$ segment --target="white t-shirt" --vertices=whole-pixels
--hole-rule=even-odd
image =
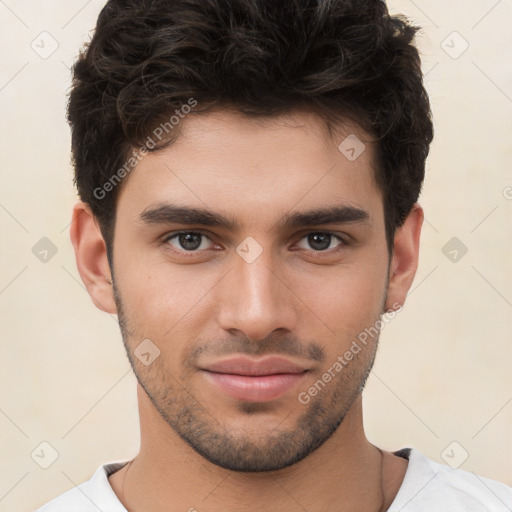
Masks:
[[[410,461],[402,484],[388,512],[512,512],[512,488],[500,482],[478,476],[473,473],[440,464],[428,458],[415,449],[405,448],[393,453]],[[36,512],[127,512],[109,484],[108,476],[123,467],[128,461],[108,463],[99,467],[90,480],[66,492],[39,508]]]

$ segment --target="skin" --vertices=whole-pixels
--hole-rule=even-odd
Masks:
[[[305,111],[263,120],[245,117],[233,111],[218,111],[189,116],[180,123],[181,135],[169,148],[147,155],[123,183],[117,205],[112,274],[108,264],[104,240],[89,207],[81,202],[75,205],[71,233],[79,272],[96,307],[118,315],[125,345],[137,379],[141,437],[140,450],[134,461],[109,477],[109,483],[128,511],[193,510],[215,512],[239,510],[319,511],[387,510],[403,481],[408,461],[384,451],[384,457],[366,438],[363,425],[361,392],[374,360],[379,338],[375,337],[305,405],[298,400],[299,393],[308,390],[349,348],[359,333],[374,325],[382,313],[403,304],[416,272],[423,211],[417,203],[395,236],[391,260],[386,245],[382,199],[374,178],[375,148],[361,128],[346,122],[331,138],[319,116]],[[206,363],[236,355],[280,355],[309,368],[301,383],[278,399],[257,403],[230,398],[208,382],[200,368]],[[139,214],[164,201],[183,206],[205,208],[237,220],[236,229],[198,225],[144,223]],[[366,221],[283,228],[278,224],[288,213],[342,205],[362,209],[369,215]],[[349,161],[337,148],[347,134],[356,134],[367,147],[355,161]],[[133,352],[147,338],[161,351],[158,357],[146,367]],[[263,251],[249,264],[235,250],[250,235]],[[177,231],[204,233],[190,252],[177,238],[167,239]],[[319,242],[307,235],[328,231],[335,235]]]

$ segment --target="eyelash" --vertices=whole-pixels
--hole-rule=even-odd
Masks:
[[[350,243],[346,239],[338,234],[328,231],[312,231],[307,233],[306,233],[301,237],[299,241],[311,235],[317,234],[328,235],[336,239],[340,242],[339,246],[333,249],[317,250],[312,249],[307,251],[316,255],[320,255],[326,254],[331,255],[341,250]],[[200,231],[179,231],[167,235],[162,241],[162,243],[168,245],[169,241],[179,236],[179,235],[190,234],[200,235],[211,240],[207,234]],[[180,255],[193,256],[208,250],[178,250],[172,247],[168,249],[175,253],[179,253]]]

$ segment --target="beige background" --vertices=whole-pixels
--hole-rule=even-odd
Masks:
[[[460,468],[512,484],[512,334],[512,161],[512,29],[512,0],[393,0],[388,3],[392,12],[403,12],[425,28],[418,40],[435,118],[436,136],[428,162],[427,177],[421,202],[426,211],[419,270],[405,309],[383,330],[379,355],[365,393],[365,425],[369,440],[391,451],[411,445],[437,461],[461,462],[466,452],[470,455]],[[2,360],[0,398],[0,512],[29,511],[88,478],[101,463],[130,458],[137,452],[139,435],[134,382],[122,344],[115,317],[95,309],[79,278],[69,237],[70,213],[76,199],[69,159],[70,135],[65,119],[66,95],[70,82],[68,69],[81,43],[87,39],[104,2],[99,0],[35,1],[0,0],[2,59],[0,72],[1,152],[0,224],[2,229],[0,291]],[[49,238],[59,251],[44,264],[31,250],[43,236]],[[469,251],[453,263],[453,248],[442,249],[455,236]],[[43,469],[31,458],[48,463],[50,450],[39,443],[48,441],[60,455],[48,469]],[[40,53],[52,49],[52,37],[60,46],[45,60],[31,48],[32,40]],[[469,48],[455,59],[467,40]]]

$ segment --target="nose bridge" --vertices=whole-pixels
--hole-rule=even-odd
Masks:
[[[234,329],[242,331],[251,339],[262,339],[276,329],[294,329],[295,315],[291,294],[279,275],[279,265],[270,247],[264,247],[249,237],[237,247],[232,269],[229,273],[229,279],[225,281],[220,304],[220,323],[225,330]]]

